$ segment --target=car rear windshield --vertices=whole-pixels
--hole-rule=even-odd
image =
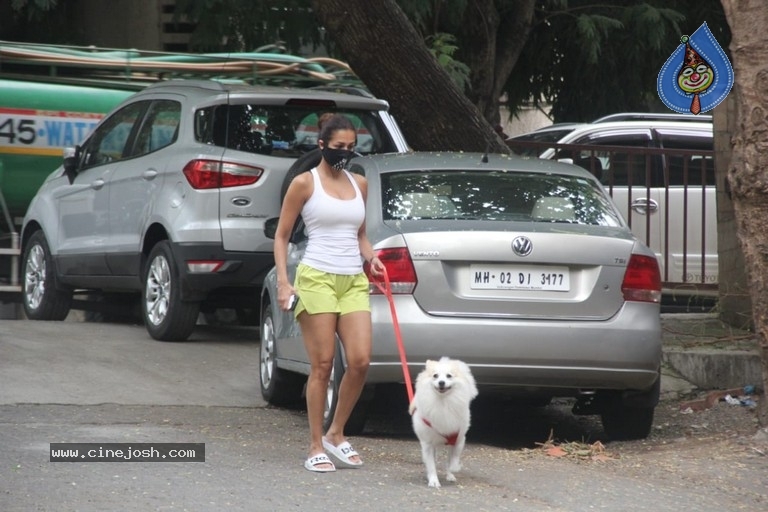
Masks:
[[[286,106],[247,104],[219,105],[199,109],[195,116],[195,139],[200,142],[247,152],[287,158],[297,158],[302,154],[317,147],[318,127],[318,117],[329,110],[321,106]],[[346,115],[357,129],[357,142],[356,151],[362,154],[396,152],[397,148],[378,112],[366,110],[333,110],[332,112]]]
[[[621,222],[608,197],[594,182],[584,178],[564,175],[500,171],[447,170],[443,171],[412,171],[381,174],[382,188],[383,219],[388,220],[442,219],[461,220],[512,221],[620,226]]]

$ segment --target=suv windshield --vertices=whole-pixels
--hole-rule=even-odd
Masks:
[[[294,159],[317,147],[318,128],[317,124],[319,116],[328,111],[327,108],[307,106],[240,104],[212,106],[200,109],[195,114],[195,139],[199,142],[247,152]],[[333,110],[333,112],[345,115],[351,120],[357,131],[357,142],[356,151],[362,154],[396,152],[397,148],[377,112],[365,110]]]
[[[606,197],[590,180],[571,176],[535,173],[494,171],[486,172],[452,170],[436,172],[414,172],[390,173],[382,175],[383,207],[383,219],[388,220],[436,219],[542,222],[556,222],[610,226],[620,226],[621,222]]]

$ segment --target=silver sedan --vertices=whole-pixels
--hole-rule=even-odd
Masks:
[[[468,363],[481,389],[518,393],[543,404],[553,397],[575,397],[574,414],[600,414],[606,434],[613,439],[645,438],[650,432],[659,394],[661,347],[660,312],[661,283],[658,263],[653,253],[633,235],[600,183],[587,171],[568,164],[503,155],[444,152],[372,156],[353,159],[350,171],[366,175],[369,185],[366,222],[369,238],[386,267],[411,377],[422,369],[425,361],[445,355]],[[309,366],[299,327],[291,314],[278,309],[274,270],[267,276],[262,294],[261,391],[268,403],[283,404],[300,399]],[[372,282],[373,354],[365,393],[347,426],[349,434],[363,429],[366,410],[377,384],[405,382],[388,297]],[[289,249],[289,272],[294,272],[307,242],[302,225],[297,225]],[[332,417],[338,384],[344,369],[343,351],[339,348],[328,394],[327,417]]]

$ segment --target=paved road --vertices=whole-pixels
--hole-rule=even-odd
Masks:
[[[0,404],[25,403],[72,404],[78,405],[112,403],[120,404],[226,406],[259,407],[265,405],[261,399],[258,384],[258,331],[253,329],[219,328],[200,326],[186,343],[162,343],[151,339],[143,326],[102,323],[0,321],[0,337],[4,360],[0,383]]]
[[[418,448],[401,403],[382,404],[375,412],[364,435],[352,439],[367,463],[363,469],[316,475],[302,469],[307,433],[306,419],[302,409],[277,409],[266,406],[258,394],[258,336],[254,329],[200,327],[188,343],[162,343],[151,340],[141,326],[63,322],[0,321],[0,510],[156,511],[409,510],[620,511],[737,510],[768,510],[768,467],[764,459],[735,456],[732,444],[715,437],[672,443],[650,441],[607,445],[611,456],[602,462],[571,457],[546,457],[535,445],[550,436],[591,442],[601,437],[600,424],[589,418],[574,419],[558,406],[532,412],[488,399],[479,401],[459,482],[436,490],[427,488]],[[205,463],[49,463],[49,445],[54,442],[129,443],[189,442],[206,444]]]

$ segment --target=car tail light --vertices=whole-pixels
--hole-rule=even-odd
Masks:
[[[633,254],[630,259],[626,269],[622,285],[623,296],[626,301],[632,301],[651,302],[658,303],[661,299],[661,279],[659,266],[655,257]]]
[[[407,248],[390,248],[376,251],[376,256],[380,259],[386,268],[391,288],[393,294],[412,294],[417,283],[415,269]],[[375,278],[371,276],[368,265],[366,265],[365,270],[370,282],[380,281],[384,278]],[[371,294],[380,294],[382,293],[375,284],[370,284],[370,290]]]
[[[192,160],[184,167],[183,172],[191,186],[196,189],[208,189],[223,188],[247,185],[255,183],[259,180],[263,173],[263,169],[234,163],[209,160]]]

